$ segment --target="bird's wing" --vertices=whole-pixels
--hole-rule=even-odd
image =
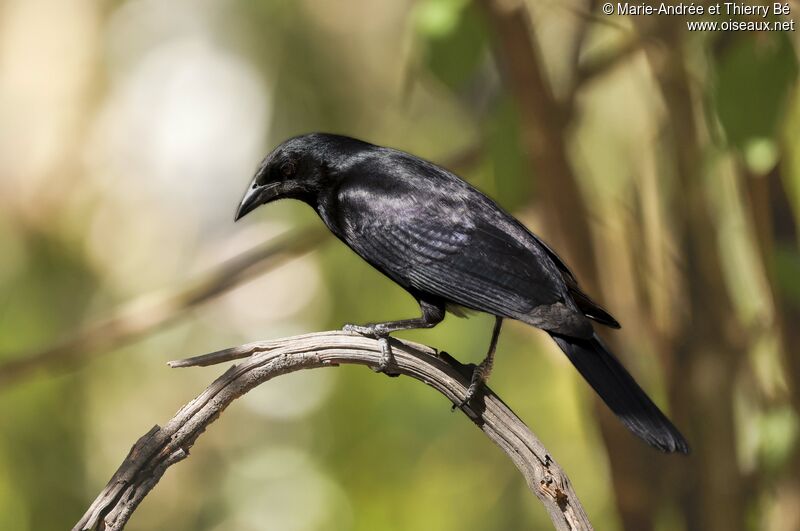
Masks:
[[[359,254],[379,270],[406,288],[424,294],[432,295],[468,308],[521,320],[543,328],[581,335],[587,333],[583,318],[568,298],[561,274],[547,256],[527,235],[513,232],[512,223],[504,223],[504,212],[475,190],[464,186],[428,186],[423,189],[415,188],[413,182],[393,186],[390,194],[385,190],[377,191],[369,186],[346,190],[340,194],[340,209],[350,214],[343,240]]]
[[[606,326],[617,329],[621,327],[620,323],[609,313],[601,306],[589,297],[579,286],[576,278],[563,260],[539,237],[531,233],[531,235],[558,268],[573,300],[585,316]]]

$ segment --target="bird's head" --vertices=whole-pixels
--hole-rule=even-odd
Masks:
[[[285,141],[264,158],[257,170],[238,208],[235,219],[238,220],[261,205],[280,199],[290,198],[308,200],[314,197],[322,185],[326,164],[326,153],[329,142],[328,137],[333,135],[309,134]]]

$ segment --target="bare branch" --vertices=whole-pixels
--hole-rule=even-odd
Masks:
[[[216,267],[174,291],[146,295],[136,299],[113,312],[110,317],[90,324],[62,342],[32,352],[4,355],[8,360],[0,366],[0,389],[40,370],[77,364],[95,354],[108,351],[114,347],[142,336],[174,321],[183,315],[186,310],[199,305],[225,292],[240,283],[255,276],[268,268],[277,266],[287,259],[309,251],[320,242],[324,234],[323,230],[300,230],[293,231],[266,242]]]
[[[186,458],[197,439],[233,400],[274,377],[300,370],[349,364],[377,367],[381,359],[381,348],[376,340],[334,331],[254,343],[198,357],[170,363],[174,367],[207,365],[248,356],[241,364],[232,366],[196,398],[183,407],[163,428],[156,426],[138,440],[117,471],[72,530],[119,530],[124,527],[139,504],[158,482],[168,467]],[[472,405],[462,410],[481,430],[507,454],[523,475],[531,491],[545,506],[556,530],[591,530],[591,525],[567,477],[542,444],[520,419],[492,392],[487,389],[473,400]],[[465,396],[471,370],[449,356],[422,345],[393,339],[392,343],[397,372],[426,383],[456,404]]]

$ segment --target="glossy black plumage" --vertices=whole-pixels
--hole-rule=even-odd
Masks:
[[[580,290],[572,273],[553,251],[496,203],[455,175],[414,155],[340,136],[314,133],[286,141],[265,158],[239,208],[237,219],[261,204],[283,198],[295,198],[312,205],[331,232],[382,273],[410,292],[421,303],[423,318],[377,325],[383,335],[395,330],[433,326],[443,318],[445,306],[456,305],[527,323],[549,332],[579,371],[631,431],[663,451],[689,451],[684,439],[595,335],[591,321],[618,328],[618,322]]]

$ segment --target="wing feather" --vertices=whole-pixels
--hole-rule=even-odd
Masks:
[[[341,182],[330,212],[337,212],[343,217],[335,218],[325,210],[321,214],[333,231],[365,260],[399,284],[417,295],[427,295],[471,309],[520,320],[547,330],[582,337],[591,333],[591,326],[571,298],[559,267],[532,234],[485,196],[447,171],[399,152],[381,149],[382,156],[364,161]]]
[[[465,213],[454,216],[453,212],[458,209],[450,198],[442,201],[430,201],[413,212],[366,212],[363,208],[354,210],[364,213],[350,226],[351,235],[346,239],[357,252],[379,269],[401,284],[423,293],[428,293],[474,310],[484,311],[518,319],[527,315],[538,306],[550,305],[563,299],[560,290],[532,253],[496,227]]]

